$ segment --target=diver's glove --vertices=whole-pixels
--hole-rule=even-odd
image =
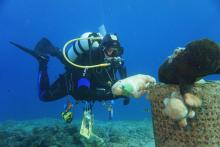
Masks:
[[[127,97],[125,97],[123,101],[123,105],[128,105],[130,103],[130,99]]]

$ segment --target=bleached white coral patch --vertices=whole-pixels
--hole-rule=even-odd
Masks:
[[[164,114],[171,118],[171,119],[175,120],[179,120],[187,116],[188,112],[188,110],[183,101],[177,98],[173,98],[174,97],[170,98],[165,98],[164,101],[165,109],[163,110]]]
[[[145,94],[147,91],[149,86],[152,84],[156,83],[156,79],[148,75],[138,74],[137,75],[131,76],[127,78],[120,80],[113,85],[112,87],[112,91],[114,95],[120,96],[122,95],[130,97],[138,98]]]
[[[182,47],[177,47],[174,51],[172,55],[168,56],[168,63],[172,63],[173,59],[174,59],[181,53],[186,49]]]

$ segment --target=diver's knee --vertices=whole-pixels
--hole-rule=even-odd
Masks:
[[[50,95],[49,95],[46,93],[40,93],[39,96],[40,101],[45,102],[51,101],[51,99]]]
[[[39,97],[40,101],[45,102],[51,101],[47,98],[45,97],[40,96],[42,97]]]

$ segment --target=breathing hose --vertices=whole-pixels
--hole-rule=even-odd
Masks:
[[[95,40],[102,39],[102,37],[88,37],[86,38],[78,38],[67,41],[64,45],[63,50],[62,52],[65,59],[68,63],[76,67],[81,68],[85,68],[87,69],[99,67],[105,67],[110,66],[110,63],[105,63],[94,65],[83,66],[83,65],[76,64],[69,59],[68,58],[66,55],[66,50],[67,48],[70,44],[76,42],[74,41],[86,40],[90,40],[88,39]]]

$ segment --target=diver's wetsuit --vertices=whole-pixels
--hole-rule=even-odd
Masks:
[[[42,61],[44,62],[40,62],[39,71],[39,96],[42,101],[51,101],[59,99],[67,95],[73,96],[77,100],[89,100],[93,101],[98,100],[107,100],[119,98],[120,96],[114,97],[111,91],[111,87],[117,80],[116,75],[117,70],[120,74],[120,78],[124,78],[127,76],[126,69],[123,63],[119,65],[112,65],[108,67],[101,67],[89,69],[84,69],[71,66],[66,66],[66,72],[59,77],[51,86],[49,83],[49,79],[47,71],[47,62]],[[105,54],[101,48],[96,48],[86,52],[78,57],[74,63],[82,65],[91,65],[104,63]]]

